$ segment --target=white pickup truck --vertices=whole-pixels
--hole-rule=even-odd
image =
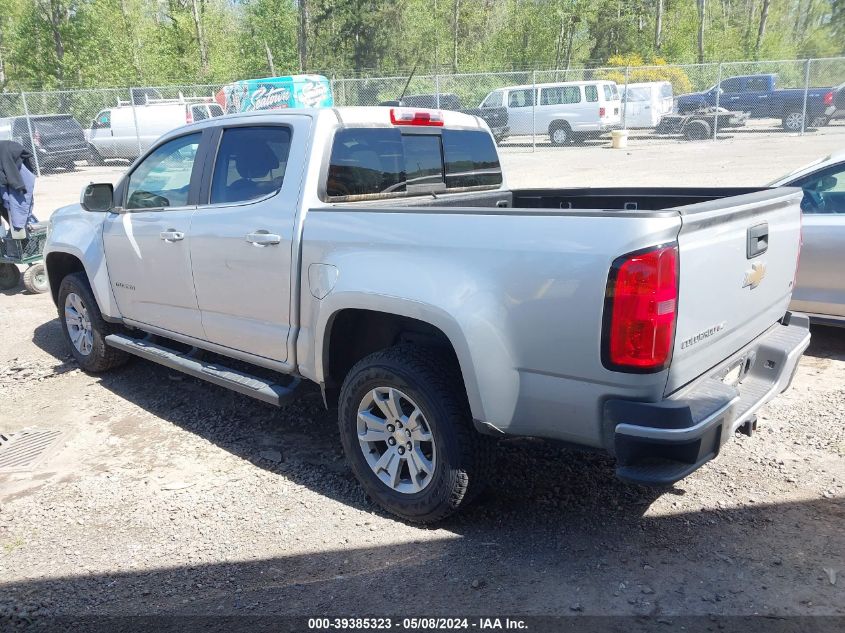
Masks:
[[[808,318],[787,312],[800,248],[800,189],[507,189],[490,132],[481,119],[460,113],[380,107],[254,113],[214,118],[168,133],[134,164],[118,184],[89,184],[79,204],[62,208],[52,216],[45,254],[50,286],[71,351],[82,368],[93,373],[112,369],[135,355],[278,406],[292,396],[301,378],[320,384],[328,406],[338,405],[340,437],[352,470],[373,499],[405,520],[436,521],[466,503],[484,486],[493,466],[492,438],[504,435],[534,436],[607,451],[616,458],[618,477],[641,484],[668,485],[712,459],[736,430],[752,434],[758,408],[786,388],[809,341]]]

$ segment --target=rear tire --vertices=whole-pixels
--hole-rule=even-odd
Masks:
[[[73,356],[84,371],[92,373],[104,372],[125,364],[130,357],[126,352],[108,346],[104,340],[107,335],[118,331],[118,327],[108,323],[103,319],[87,279],[84,273],[74,273],[66,276],[61,282],[58,294],[59,319],[65,339]]]
[[[89,166],[102,166],[106,163],[103,158],[96,148],[92,145],[93,146],[89,146],[89,155],[86,161]]]
[[[564,146],[572,143],[574,139],[571,128],[566,121],[556,121],[551,124],[549,128],[549,136],[551,144],[557,146]]]
[[[20,284],[21,278],[21,272],[15,264],[7,263],[0,263],[0,290],[7,290],[15,288]]]
[[[443,519],[471,501],[484,488],[492,470],[493,440],[477,432],[474,428],[460,373],[450,357],[435,350],[407,344],[403,344],[374,353],[360,361],[350,370],[340,391],[339,426],[342,445],[352,471],[370,497],[389,512],[411,522],[430,523]]]
[[[789,132],[799,132],[802,130],[804,118],[803,112],[799,110],[796,110],[785,113],[782,119],[782,127]]]
[[[687,123],[687,124],[684,128],[684,137],[688,140],[704,140],[710,138],[712,134],[712,130],[710,124],[706,121],[698,119],[695,119]]]
[[[27,268],[23,274],[23,283],[26,290],[31,293],[36,294],[41,294],[47,292],[49,288],[48,279],[45,266],[43,262],[39,262]]]

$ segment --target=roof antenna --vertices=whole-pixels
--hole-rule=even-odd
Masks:
[[[397,103],[401,104],[402,99],[405,95],[409,86],[410,82],[415,74],[419,62],[419,58],[413,68],[409,76],[401,93],[397,99]]]

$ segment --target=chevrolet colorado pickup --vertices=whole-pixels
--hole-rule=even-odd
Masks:
[[[78,204],[59,209],[52,217],[45,252],[50,288],[71,353],[85,371],[108,371],[135,355],[278,406],[292,396],[302,378],[319,384],[329,407],[337,403],[340,438],[351,469],[372,498],[399,517],[424,523],[441,519],[475,497],[493,469],[491,439],[504,435],[535,436],[606,451],[615,457],[618,477],[642,484],[671,485],[716,456],[735,431],[753,432],[758,408],[786,388],[809,341],[808,318],[788,311],[800,246],[800,189],[508,189],[490,130],[480,118],[454,112],[374,107],[246,113],[207,120],[168,133],[133,164],[118,184],[89,184]]]

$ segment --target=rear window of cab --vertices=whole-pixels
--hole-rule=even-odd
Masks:
[[[332,201],[361,196],[383,197],[400,196],[442,191],[498,187],[502,182],[502,173],[493,138],[485,131],[442,129],[435,133],[415,133],[411,130],[403,131],[397,128],[345,128],[336,132],[332,148],[326,183],[326,197]]]

